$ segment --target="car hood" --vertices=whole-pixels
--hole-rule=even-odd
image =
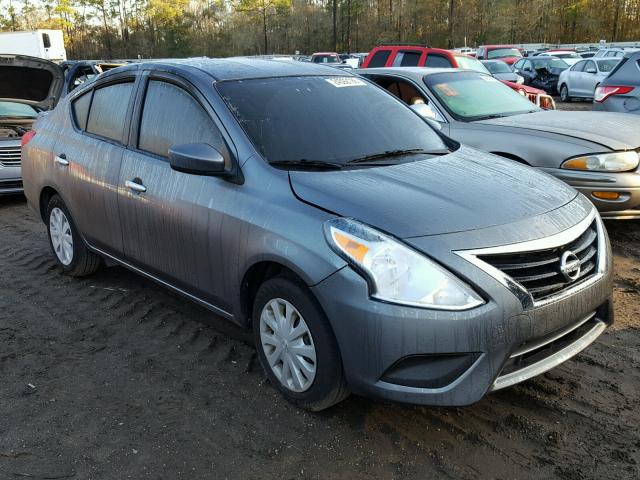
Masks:
[[[621,113],[605,112],[548,110],[527,114],[515,115],[506,117],[479,121],[473,123],[496,125],[515,128],[523,128],[569,136],[593,142],[611,150],[626,150],[640,147],[640,139],[637,134],[640,130],[640,117]]]
[[[0,101],[9,101],[27,104],[45,110],[55,107],[62,91],[64,80],[63,71],[59,66],[49,61],[29,56],[0,54]]]
[[[325,172],[290,171],[291,186],[296,196],[303,201],[341,216],[351,217],[402,238],[458,232],[506,224],[545,213],[565,205],[577,196],[577,192],[559,180],[527,166],[467,147],[462,147],[457,151],[448,155],[398,165]]]

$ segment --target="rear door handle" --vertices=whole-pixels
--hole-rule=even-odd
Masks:
[[[69,165],[69,161],[66,159],[66,155],[65,154],[61,154],[59,155],[54,157],[54,162],[62,166],[67,166]]]
[[[125,182],[125,186],[133,191],[141,193],[146,192],[146,187],[142,184],[135,181],[132,181],[128,180]]]

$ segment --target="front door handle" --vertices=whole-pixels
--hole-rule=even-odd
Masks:
[[[142,184],[135,181],[132,181],[128,180],[125,182],[125,186],[133,191],[140,193],[146,192],[146,187]]]
[[[69,165],[69,161],[66,159],[66,155],[65,154],[61,154],[54,157],[55,164],[56,163],[62,166],[67,166]]]

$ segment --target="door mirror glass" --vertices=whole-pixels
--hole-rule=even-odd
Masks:
[[[205,143],[193,143],[189,144],[181,144],[172,146],[169,150],[169,161],[171,168],[177,171],[199,175],[225,175],[229,173],[229,168],[227,168],[227,162],[222,153],[215,148]]]
[[[436,112],[429,104],[421,103],[416,103],[411,105],[410,104],[410,108],[420,115],[422,118],[436,120],[437,116]]]

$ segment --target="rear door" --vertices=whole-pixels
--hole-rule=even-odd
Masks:
[[[136,124],[132,129],[129,149],[124,154],[118,189],[125,258],[132,265],[214,305],[226,306],[222,293],[223,259],[221,244],[221,233],[225,218],[224,211],[231,208],[237,186],[219,177],[194,175],[175,171],[169,166],[168,151],[175,144],[206,143],[223,152],[228,148],[219,122],[206,100],[194,87],[177,77],[163,73],[152,73],[146,82],[145,94],[137,109]],[[227,226],[225,234],[232,235],[233,227]]]
[[[66,203],[78,227],[90,244],[108,253],[119,255],[122,251],[122,237],[118,212],[117,191],[120,167],[127,137],[135,87],[135,76],[128,74],[112,78],[99,86],[73,98],[71,102],[71,127],[66,129],[64,139],[55,143],[55,174]]]

